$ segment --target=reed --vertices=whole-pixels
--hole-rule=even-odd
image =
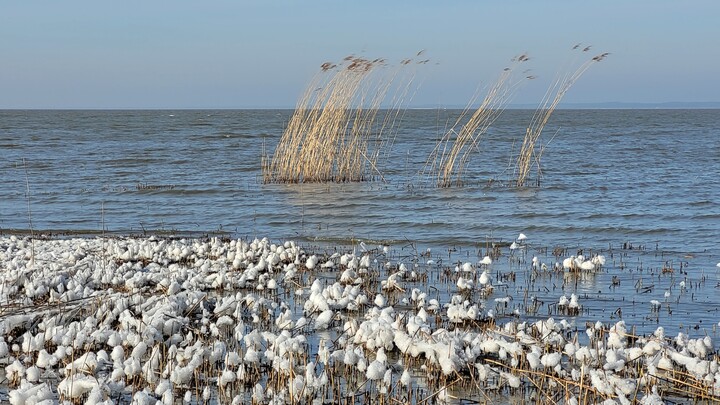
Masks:
[[[34,266],[35,262],[35,236],[32,218],[31,204],[30,197],[29,178],[26,161],[24,157],[22,160],[25,175],[26,185],[26,194],[27,209],[28,221],[31,237],[31,266]]]
[[[6,307],[12,307],[8,317],[0,314],[3,329],[0,343],[13,342],[16,361],[5,367],[11,398],[28,398],[32,388],[21,380],[30,374],[24,367],[41,358],[41,349],[53,354],[73,350],[48,368],[42,382],[53,388],[48,397],[75,404],[90,402],[90,396],[121,401],[174,403],[185,392],[184,402],[261,403],[435,403],[451,400],[467,402],[597,403],[610,400],[625,403],[649,402],[653,390],[685,402],[719,402],[715,385],[718,355],[703,339],[707,351],[691,355],[675,338],[639,335],[619,323],[614,326],[590,322],[585,326],[557,323],[553,320],[474,317],[450,320],[450,307],[466,305],[480,297],[475,294],[449,299],[448,306],[426,302],[427,294],[416,288],[408,297],[405,287],[427,285],[428,292],[437,289],[414,273],[434,269],[383,264],[400,260],[419,263],[433,256],[412,246],[409,254],[382,248],[365,250],[360,257],[343,248],[301,248],[290,241],[278,246],[265,239],[253,241],[210,239],[192,241],[146,239],[137,241],[116,239],[79,241],[65,247],[70,252],[82,247],[89,257],[67,268],[66,274],[76,280],[86,279],[87,263],[97,263],[99,247],[107,247],[110,265],[117,264],[118,281],[94,277],[79,289],[96,288],[96,293],[65,302],[57,292],[47,292],[29,302],[24,294],[11,295]],[[333,305],[333,317],[326,331],[309,325],[306,318],[318,319],[324,305]],[[384,305],[366,301],[392,280],[394,293],[384,291],[389,299]],[[127,285],[124,275],[150,275],[153,281],[139,285]],[[49,286],[58,272],[39,269],[35,280]],[[311,293],[286,302],[287,293],[299,288]],[[348,272],[350,282],[340,288],[336,276]],[[38,252],[48,252],[48,241],[38,241]],[[283,280],[276,288],[269,288],[269,280]],[[26,321],[17,322],[18,315],[33,315]],[[663,356],[668,360],[663,367],[656,362]],[[376,361],[380,365],[371,372],[368,366]],[[190,280],[180,290],[179,280]],[[16,257],[26,260],[26,251]],[[578,343],[587,334],[587,343]],[[318,265],[334,261],[332,266]]]
[[[479,145],[483,136],[504,110],[519,86],[526,79],[532,79],[534,76],[526,76],[521,79],[516,79],[514,73],[518,65],[529,60],[528,56],[524,54],[513,59],[511,66],[504,69],[496,81],[489,89],[479,106],[474,110],[472,106],[476,104],[480,94],[479,88],[450,128],[439,141],[430,155],[426,164],[426,170],[434,180],[438,187],[462,186],[466,169],[473,151],[479,151]]]
[[[573,72],[557,78],[549,87],[540,103],[539,107],[536,109],[526,130],[521,147],[516,160],[515,171],[515,186],[524,187],[527,183],[531,170],[533,166],[537,168],[538,177],[537,181],[539,185],[541,174],[541,167],[540,160],[545,147],[536,148],[544,128],[560,101],[575,83],[594,63],[600,62],[610,54],[602,53],[583,63]],[[589,46],[582,49],[582,53],[590,50]],[[578,44],[572,49],[580,49]]]
[[[322,64],[321,68],[297,103],[295,110],[271,158],[263,156],[263,179],[265,183],[342,182],[369,180],[374,174],[382,176],[377,162],[382,150],[392,145],[392,136],[398,122],[397,118],[406,102],[410,87],[414,80],[414,70],[407,67],[418,64],[409,59],[402,61],[399,66],[391,69],[383,58],[371,60],[348,55],[339,65],[328,62]],[[394,95],[390,108],[381,114],[380,108],[391,91]]]

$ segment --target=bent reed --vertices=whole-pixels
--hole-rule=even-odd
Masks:
[[[468,119],[467,116],[479,97],[480,89],[477,90],[465,108],[452,126],[439,141],[430,155],[426,164],[427,170],[438,187],[463,186],[463,179],[472,151],[478,151],[481,138],[504,110],[521,83],[535,77],[528,75],[519,80],[514,78],[514,73],[518,65],[529,60],[528,56],[524,54],[512,59],[512,65],[504,69],[481,103]]]
[[[294,112],[271,158],[263,154],[262,170],[264,183],[345,182],[365,181],[382,175],[378,167],[378,160],[384,149],[392,145],[394,133],[401,118],[401,113],[414,92],[411,91],[415,76],[414,66],[427,63],[428,59],[417,62],[412,59],[405,59],[393,68],[383,58],[371,59],[350,55],[337,65],[331,62],[322,63],[320,71],[312,80],[297,104]],[[388,107],[380,113],[388,94],[392,94]]]
[[[299,100],[285,130],[272,155],[262,152],[262,175],[264,183],[303,183],[358,182],[380,179],[385,181],[381,168],[381,161],[387,160],[406,107],[417,90],[415,66],[428,63],[429,59],[421,60],[405,59],[395,66],[390,66],[384,58],[372,59],[351,55],[338,64],[324,62]],[[506,108],[522,84],[536,78],[527,68],[518,73],[519,66],[531,59],[525,53],[513,58],[510,65],[504,69],[476,108],[481,92],[479,87],[466,106],[430,152],[421,174],[437,187],[463,186],[466,182],[467,169],[474,152],[479,152],[483,137]],[[559,77],[550,85],[527,126],[519,152],[510,160],[515,162],[512,177],[507,183],[516,187],[526,187],[532,168],[536,167],[538,187],[542,173],[540,160],[546,146],[540,144],[540,137],[553,112],[567,92],[592,64],[606,58],[610,53],[602,53],[583,63],[571,73]],[[572,48],[588,53],[591,46],[581,48],[579,43]],[[415,55],[421,56],[424,50]]]
[[[530,124],[526,129],[526,133],[516,161],[515,170],[515,186],[520,187],[525,187],[533,165],[537,168],[538,177],[537,182],[538,186],[542,174],[540,160],[545,146],[536,151],[536,147],[544,128],[560,101],[575,83],[594,63],[599,62],[606,58],[610,53],[602,53],[583,63],[571,74],[559,77],[551,84],[533,115]],[[591,46],[584,47],[581,52],[588,52]],[[579,49],[580,43],[572,48]]]

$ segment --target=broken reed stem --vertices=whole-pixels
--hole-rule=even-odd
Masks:
[[[683,372],[680,370],[671,370],[669,374],[673,375],[665,375],[647,374],[653,377],[668,382],[672,383],[671,388],[686,395],[691,398],[696,398],[716,401],[720,401],[720,397],[711,394],[712,386],[708,386],[703,383],[703,381],[688,373]],[[689,379],[689,381],[684,381],[675,377],[675,374],[679,374],[682,377]]]
[[[592,393],[596,396],[608,399],[613,397],[598,392],[594,387],[584,384],[584,369],[581,373],[581,378],[579,382],[574,381],[570,379],[566,379],[540,371],[513,367],[498,361],[490,359],[484,359],[485,362],[499,366],[509,370],[514,373],[529,375],[533,375],[547,379],[551,379],[557,383],[566,387],[570,385],[579,389],[579,403],[583,403],[583,398],[584,396],[587,400],[588,392]],[[583,391],[586,391],[585,395],[583,396]]]

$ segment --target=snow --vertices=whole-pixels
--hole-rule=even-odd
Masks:
[[[334,311],[330,310],[326,310],[317,316],[315,323],[315,329],[320,330],[327,329],[334,316]]]
[[[87,393],[88,393],[99,385],[96,378],[82,374],[75,374],[62,380],[58,385],[58,391],[61,397],[73,399],[78,398]]]
[[[38,300],[38,312],[8,313],[0,317],[0,363],[4,367],[10,404],[70,401],[103,404],[114,398],[140,404],[211,401],[240,403],[251,398],[260,403],[310,403],[333,396],[327,390],[340,379],[370,380],[379,394],[392,396],[408,387],[452,400],[455,388],[442,385],[458,376],[472,380],[485,390],[515,390],[533,385],[525,373],[508,370],[533,370],[591,384],[597,391],[622,403],[662,401],[659,391],[644,395],[656,380],[651,375],[676,369],[720,394],[720,370],[711,336],[688,330],[668,338],[661,326],[651,335],[631,338],[625,321],[586,321],[584,316],[545,318],[537,313],[530,317],[523,312],[536,299],[519,300],[502,269],[507,256],[522,271],[538,270],[540,259],[526,260],[525,237],[515,240],[520,251],[491,260],[487,255],[475,265],[472,256],[448,264],[425,256],[412,261],[387,246],[361,252],[307,253],[294,242],[272,243],[266,239],[246,240],[134,238],[36,240],[36,256],[30,263],[27,240],[0,237],[0,254],[7,268],[2,275],[2,300],[28,309]],[[562,262],[575,271],[607,272],[605,256],[593,254],[588,260],[581,253]],[[568,284],[558,285],[556,306],[579,309],[580,293]],[[448,271],[441,277],[427,273],[423,264]],[[582,292],[583,308],[593,300],[590,290]],[[653,300],[653,308],[673,305]]]
[[[26,382],[22,382],[18,388],[9,392],[9,403],[12,405],[25,405],[44,404],[48,402],[53,403],[54,395],[49,386],[45,383],[37,384],[33,384]]]

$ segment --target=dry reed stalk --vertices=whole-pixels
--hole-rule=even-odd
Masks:
[[[266,181],[271,181],[276,177],[285,182],[297,182],[301,180],[304,166],[303,161],[308,158],[303,154],[302,145],[304,145],[311,126],[317,126],[323,111],[323,101],[330,97],[329,90],[332,90],[332,80],[324,86],[317,88],[321,83],[320,77],[317,75],[301,98],[277,148],[274,157],[270,163],[271,167],[270,174]]]
[[[29,177],[25,157],[22,160],[25,174],[26,186],[26,192],[27,210],[28,220],[31,236],[31,256],[29,264],[34,268],[35,262],[35,236],[33,224],[32,219],[31,204],[30,200]]]
[[[264,162],[263,165],[263,178],[266,183],[272,181],[282,171],[287,179],[292,178],[292,171],[295,154],[293,151],[298,149],[302,142],[301,136],[304,132],[302,131],[304,123],[308,121],[308,116],[314,112],[310,108],[313,94],[316,90],[316,86],[320,84],[323,70],[314,77],[306,91],[297,102],[295,110],[275,151],[273,159],[267,159],[263,153]]]
[[[341,157],[338,161],[338,175],[340,181],[361,181],[365,179],[363,177],[366,172],[366,162],[375,168],[375,162],[368,157],[369,142],[381,103],[385,97],[391,83],[389,82],[384,85],[380,83],[370,100],[369,105],[365,108],[366,102],[367,94],[372,88],[365,87],[362,92],[358,105],[353,112],[352,125],[349,129],[349,132],[341,147]]]
[[[374,153],[370,160],[377,163],[380,153],[383,152],[383,158],[387,160],[394,144],[398,126],[404,117],[404,115],[407,110],[404,106],[408,104],[413,98],[420,86],[420,83],[416,83],[416,71],[413,69],[402,78],[407,78],[393,94],[389,107],[384,113],[375,138]],[[412,65],[406,63],[395,69],[394,77],[399,76],[400,73],[408,70]],[[427,59],[422,61],[417,62],[417,64],[426,64],[429,60]],[[425,50],[418,52],[417,56],[420,56]],[[396,82],[393,77],[392,82]]]
[[[584,365],[581,369],[581,377],[579,382],[569,378],[565,378],[552,374],[546,372],[516,367],[511,366],[502,362],[490,359],[484,359],[485,362],[491,364],[502,367],[515,374],[518,374],[527,378],[532,375],[540,377],[544,380],[552,380],[566,389],[568,393],[572,393],[574,389],[578,389],[579,393],[578,403],[583,403],[588,400],[588,396],[599,397],[605,399],[609,399],[613,396],[601,393],[594,387],[586,384],[584,380]],[[534,385],[536,383],[531,380]]]
[[[383,59],[370,60],[349,55],[344,61],[348,64],[337,66],[328,62],[321,66],[321,71],[312,81],[297,103],[296,108],[271,159],[263,158],[263,181],[280,183],[362,181],[368,179],[370,170],[379,172],[377,161],[380,151],[371,149],[387,145],[381,140],[388,123],[378,124],[378,113],[383,102],[398,76],[398,72],[388,76],[375,72],[386,65]],[[371,142],[377,132],[375,143]],[[397,104],[391,108],[400,108]]]
[[[694,376],[694,375],[678,370],[673,370],[665,376],[651,375],[654,377],[672,384],[671,388],[680,392],[689,398],[702,399],[707,400],[720,401],[720,398],[712,393],[712,386]]]
[[[479,97],[479,89],[475,93],[465,108],[455,122],[440,140],[431,154],[426,164],[438,187],[462,186],[463,178],[472,152],[478,150],[479,143],[482,137],[507,106],[523,79],[532,79],[532,76],[527,76],[520,80],[513,80],[513,73],[518,64],[530,59],[525,55],[521,55],[512,60],[513,64],[509,67],[505,68],[497,80],[489,90],[477,109],[467,119],[468,115]]]
[[[549,87],[542,100],[539,106],[534,113],[528,126],[517,158],[515,170],[515,183],[517,187],[521,187],[525,186],[532,167],[534,163],[537,167],[538,173],[540,173],[540,159],[545,148],[541,148],[540,152],[536,153],[535,148],[545,126],[559,103],[573,85],[589,68],[593,63],[602,61],[609,53],[603,53],[592,58],[584,63],[571,74],[560,77]],[[587,46],[583,51],[590,50]]]
[[[300,151],[300,168],[304,181],[311,182],[329,181],[332,177],[335,157],[338,152],[338,144],[341,130],[344,132],[351,100],[360,82],[358,75],[349,70],[345,70],[333,78],[334,83],[326,103],[322,109],[318,119],[312,122],[304,143]]]

